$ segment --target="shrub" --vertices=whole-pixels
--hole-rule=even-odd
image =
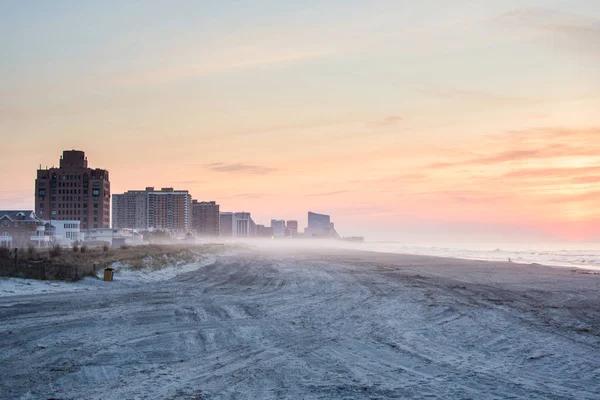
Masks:
[[[60,256],[62,252],[62,248],[58,245],[54,245],[52,249],[50,251],[50,256],[53,258]]]
[[[0,249],[0,259],[6,260],[11,258],[11,254],[9,249],[5,246],[1,246]]]
[[[84,245],[82,245],[80,249],[81,254],[82,253],[85,253],[87,249],[88,248]]]
[[[27,251],[28,257],[31,259],[35,258],[35,257],[37,254],[37,252],[34,246],[35,245],[29,244]]]
[[[123,245],[120,247],[121,248],[119,249],[126,250],[130,247],[127,245]]]
[[[103,246],[103,250],[104,252],[108,252],[109,248],[108,244],[104,244]]]
[[[79,250],[78,246],[75,243],[72,247],[72,251],[75,253],[77,253]]]

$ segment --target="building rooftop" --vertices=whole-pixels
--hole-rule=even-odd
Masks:
[[[36,221],[36,222],[43,221],[39,218],[38,218],[33,210],[0,210],[0,219],[7,218],[12,221],[24,221],[29,222]]]

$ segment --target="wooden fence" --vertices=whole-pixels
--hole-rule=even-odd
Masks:
[[[76,266],[56,264],[46,260],[30,260],[0,259],[0,277],[12,277],[43,280],[54,280],[75,281],[87,276],[95,275],[97,271],[105,266],[98,263],[86,266]]]

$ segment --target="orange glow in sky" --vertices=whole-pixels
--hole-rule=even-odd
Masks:
[[[0,209],[33,208],[33,185],[37,167],[56,165],[63,149],[85,150],[91,166],[110,170],[112,193],[151,186],[187,189],[199,200],[216,200],[224,211],[251,211],[257,223],[269,223],[270,219],[298,219],[303,226],[308,209],[331,214],[341,235],[363,235],[378,238],[412,238],[516,240],[600,240],[600,52],[600,6],[597,2],[548,0],[542,9],[535,0],[476,2],[461,0],[449,4],[427,0],[413,6],[389,1],[357,2],[293,2],[251,7],[225,1],[217,5],[195,1],[175,10],[158,1],[141,4],[70,4],[73,8],[41,6],[36,10],[13,4],[0,13],[0,128],[2,139]]]

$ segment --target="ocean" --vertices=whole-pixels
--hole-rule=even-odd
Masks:
[[[432,245],[412,244],[390,241],[383,242],[366,242],[362,244],[363,250],[404,254],[410,254],[480,260],[495,261],[508,261],[509,259],[513,262],[527,264],[537,263],[551,266],[572,267],[600,270],[600,243],[464,243],[448,243]]]

